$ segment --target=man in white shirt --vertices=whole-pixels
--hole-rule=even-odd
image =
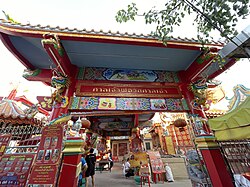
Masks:
[[[129,158],[127,158],[127,160],[125,164],[124,165],[125,174],[126,178],[131,177],[129,176],[133,176],[133,171],[130,167]]]

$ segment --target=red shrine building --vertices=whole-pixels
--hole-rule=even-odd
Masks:
[[[222,43],[212,41],[204,46],[195,39],[181,38],[170,38],[166,45],[152,36],[114,32],[93,31],[15,23],[0,19],[0,37],[6,47],[26,68],[23,77],[30,81],[40,81],[56,89],[50,98],[40,97],[40,102],[46,103],[44,107],[51,111],[50,124],[44,127],[39,145],[29,179],[28,184],[48,184],[60,186],[75,186],[77,182],[77,174],[83,146],[91,146],[91,142],[95,139],[91,133],[95,133],[105,138],[116,136],[128,136],[131,143],[127,149],[133,152],[142,150],[142,144],[138,130],[153,117],[155,112],[186,113],[190,117],[181,120],[177,118],[173,125],[185,134],[185,141],[191,142],[191,138],[194,139],[201,154],[213,187],[233,187],[233,182],[218,146],[213,135],[205,121],[206,117],[204,111],[208,109],[211,102],[207,89],[217,87],[216,82],[212,80],[236,62],[236,58],[226,58],[221,67],[217,53],[223,47]],[[166,154],[175,153],[174,147],[183,140],[170,143],[175,132],[173,128],[168,127],[169,137],[161,141],[163,132],[156,124],[150,130],[160,143],[159,147]],[[69,122],[70,118],[76,125],[78,120],[84,125],[87,139],[83,140],[78,136],[71,136],[69,132],[65,134],[64,129],[70,128]],[[47,168],[48,175],[52,176],[49,181],[42,177],[38,177],[43,168]],[[190,138],[187,126],[187,120],[190,126],[194,136]],[[75,125],[76,133],[82,128]],[[65,141],[65,147],[62,151],[62,141]],[[88,120],[91,124],[85,123],[84,120]],[[61,165],[61,172],[59,173],[59,165]]]

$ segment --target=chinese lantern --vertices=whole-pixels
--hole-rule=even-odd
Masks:
[[[90,127],[91,123],[86,117],[82,118],[81,117],[82,128],[84,128],[88,129]]]
[[[175,120],[173,124],[175,127],[179,128],[180,131],[183,131],[185,126],[187,125],[187,123],[185,119],[179,118]]]

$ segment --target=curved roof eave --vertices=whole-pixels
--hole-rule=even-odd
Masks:
[[[27,36],[32,37],[43,38],[43,35],[50,33],[58,35],[62,40],[97,41],[107,43],[116,43],[138,45],[161,46],[163,47],[162,41],[159,40],[155,37],[151,35],[146,35],[133,33],[133,34],[124,33],[120,33],[119,31],[115,32],[107,31],[109,32],[90,30],[90,31],[85,29],[81,30],[74,28],[74,29],[55,27],[37,25],[23,24],[12,23],[6,20],[0,19],[0,32],[4,33],[8,35],[21,36]],[[187,38],[173,37],[169,37],[171,38],[167,41],[168,45],[176,45],[188,47],[193,48],[199,48],[203,45],[197,40],[193,38],[189,39]],[[212,46],[221,47],[223,46],[223,43],[214,41],[211,41],[211,43],[206,45],[212,47]]]

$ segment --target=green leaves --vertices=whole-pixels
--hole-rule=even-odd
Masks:
[[[249,14],[249,0],[183,0],[166,0],[166,3],[162,10],[158,10],[152,9],[140,15],[140,16],[144,16],[146,24],[150,24],[154,23],[157,25],[155,30],[153,34],[163,40],[163,41],[167,39],[169,34],[174,31],[174,26],[179,26],[180,24],[186,16],[196,12],[196,17],[193,21],[197,23],[198,39],[203,40],[203,41],[211,37],[210,35],[211,31],[215,30],[219,31],[221,36],[228,39],[234,37],[237,33],[236,27],[239,19],[245,19]],[[129,21],[130,20],[135,20],[136,16],[139,16],[138,11],[136,4],[132,3],[131,5],[128,5],[127,10],[118,10],[116,17],[116,21],[120,23]]]
[[[130,4],[132,5],[128,5],[127,10],[125,10],[123,9],[118,11],[116,16],[115,17],[117,22],[122,23],[122,22],[126,22],[130,20],[136,21],[135,20],[135,18],[137,15],[138,10],[135,3]]]

